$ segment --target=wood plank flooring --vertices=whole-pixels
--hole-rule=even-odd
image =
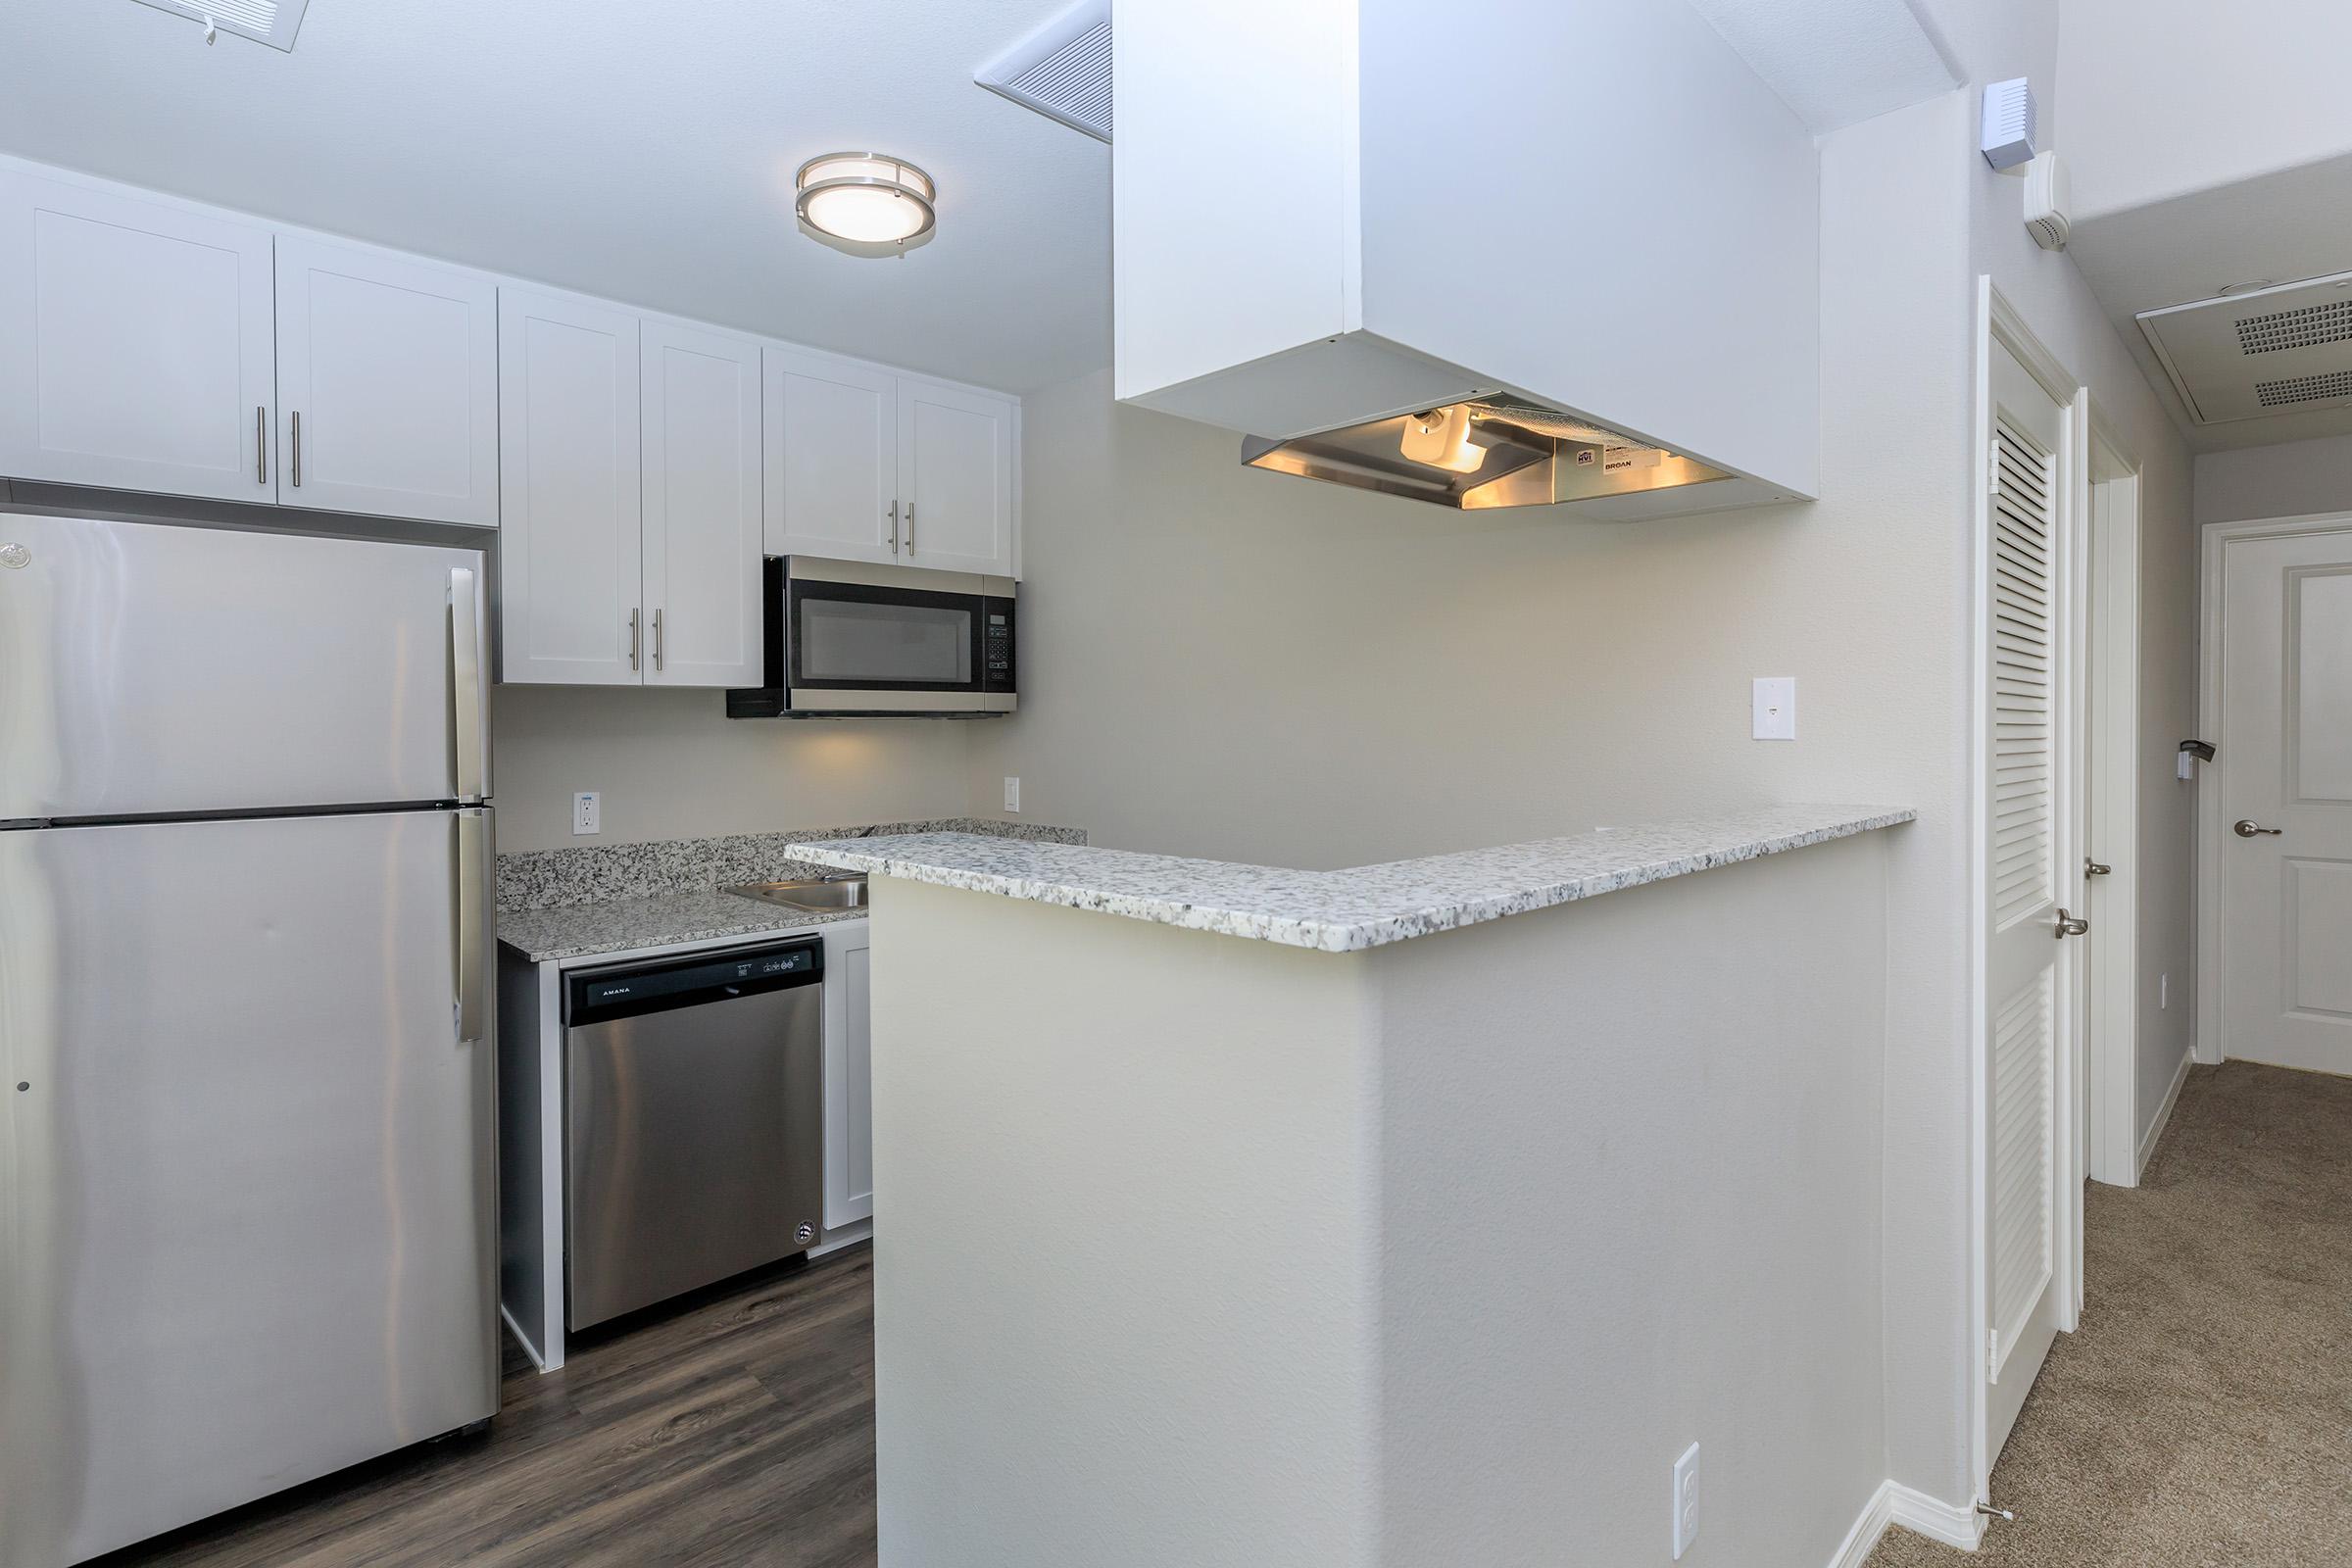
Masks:
[[[865,1568],[875,1562],[871,1249],[862,1247],[751,1277],[575,1344],[565,1368],[542,1376],[510,1342],[504,1408],[486,1433],[422,1445],[101,1559],[86,1568],[550,1568],[627,1564],[634,1568]]]

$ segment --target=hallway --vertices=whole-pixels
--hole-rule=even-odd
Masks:
[[[1867,1563],[1876,1568],[2336,1568],[2352,1539],[2352,1080],[2236,1062],[2194,1068],[2139,1190],[2090,1186],[2086,1200],[2087,1302],[2081,1331],[2056,1345],[1993,1475],[1993,1499],[2019,1516],[2015,1524],[1995,1522],[1976,1557],[1892,1530]]]

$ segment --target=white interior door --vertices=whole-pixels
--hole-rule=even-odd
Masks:
[[[0,169],[0,475],[239,501],[272,501],[271,453],[265,452],[274,390],[270,231],[265,227]]]
[[[2221,1016],[2227,1056],[2352,1075],[2352,530],[2230,540],[2223,549],[2219,864],[2222,922]]]
[[[1992,344],[1990,495],[1980,565],[1982,677],[1984,990],[1984,1147],[1981,1151],[1984,1319],[1987,1326],[1983,1460],[1988,1472],[2066,1313],[2060,1250],[2064,1240],[2062,1180],[2073,1165],[2072,1043],[2080,982],[2070,944],[2057,940],[2069,900],[2079,906],[2079,783],[2076,779],[2072,470],[2066,415],[2013,353]]]
[[[278,500],[287,505],[489,526],[497,523],[497,290],[488,277],[378,251],[285,234],[275,242],[280,451]]]
[[[639,320],[635,316],[574,299],[509,288],[500,290],[501,673],[506,682],[639,685],[644,659]]]
[[[1009,576],[1013,570],[1012,511],[1013,405],[1004,399],[933,383],[904,378],[899,387],[900,495],[904,511],[900,560],[909,564]]]
[[[755,687],[762,675],[760,352],[754,341],[648,320],[643,326],[642,426],[644,447],[643,577],[650,639],[642,676],[647,685]]]
[[[897,561],[899,539],[897,377],[874,368],[769,345],[763,355],[766,495],[765,551],[772,556],[796,555],[885,564]]]

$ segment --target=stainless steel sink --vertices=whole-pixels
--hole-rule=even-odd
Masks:
[[[720,891],[806,912],[820,913],[861,909],[866,906],[867,879],[863,874],[846,874],[842,876],[732,886]]]

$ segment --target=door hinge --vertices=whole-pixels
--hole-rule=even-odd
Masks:
[[[2001,470],[1999,443],[1997,439],[1988,446],[1988,492],[1997,496],[2000,490]]]
[[[1988,1331],[1986,1349],[1986,1372],[1988,1381],[1997,1379],[1997,1372],[2000,1365],[2000,1337],[1998,1329]]]

